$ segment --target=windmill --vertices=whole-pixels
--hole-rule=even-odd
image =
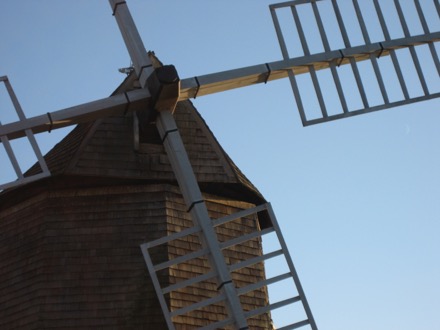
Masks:
[[[264,70],[265,76],[267,76],[270,80],[270,74],[275,74],[271,77],[273,78],[276,73],[276,70],[274,70],[274,66],[272,65],[264,65]],[[196,91],[198,86],[197,85],[197,80],[195,86],[193,89]],[[46,117],[46,123],[52,124],[52,121],[51,119],[48,123]],[[199,80],[199,84],[202,79],[198,79]],[[55,124],[56,119],[53,121]],[[262,75],[262,73],[259,73],[259,75]],[[200,94],[196,96],[199,96],[203,94]],[[202,88],[199,89],[202,90]],[[338,57],[341,58],[343,57]]]

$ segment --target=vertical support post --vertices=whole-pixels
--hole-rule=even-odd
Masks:
[[[218,275],[218,288],[226,295],[227,308],[229,313],[235,321],[235,329],[248,329],[247,322],[236,290],[219,245],[218,240],[195,176],[175,121],[171,111],[162,111],[157,113],[156,124],[183,196],[194,223],[202,228],[201,240],[203,245],[209,249],[210,253],[209,258],[211,265]],[[140,83],[142,87],[147,87],[147,78],[153,71],[152,63],[149,58],[127,6],[125,1],[119,0],[109,0],[112,8],[131,58]]]

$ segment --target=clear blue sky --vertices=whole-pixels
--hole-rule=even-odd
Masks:
[[[438,145],[440,141],[440,100],[434,100],[306,128],[302,128],[288,80],[265,84],[205,97],[193,101],[228,154],[273,205],[287,241],[319,328],[329,330],[440,330],[440,158]],[[130,61],[109,5],[105,0],[43,1],[0,1],[0,75],[8,75],[25,112],[29,117],[109,96],[125,77],[116,69],[130,65]],[[183,78],[229,69],[279,60],[281,56],[268,8],[269,0],[220,1],[138,1],[127,1],[147,49],[153,50],[165,64],[174,64]],[[38,135],[41,149],[46,152],[66,134],[66,130]],[[25,143],[13,143],[24,168],[33,162]],[[4,182],[11,175],[2,152],[0,182]],[[1,100],[0,121],[11,121],[6,103]],[[433,70],[428,77],[440,90],[438,74]],[[437,16],[432,23],[439,32],[440,24]],[[0,99],[6,96],[1,88]]]

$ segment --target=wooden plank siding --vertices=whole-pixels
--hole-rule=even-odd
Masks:
[[[140,185],[53,190],[0,212],[1,251],[0,256],[2,262],[0,288],[0,328],[31,329],[107,327],[114,328],[153,329],[167,329],[139,247],[140,244],[192,226],[192,223],[177,186],[164,184],[160,185]],[[197,286],[169,295],[170,308],[181,308],[187,304],[216,294],[217,284],[212,280]],[[208,265],[206,260],[199,259],[192,263],[185,263],[161,273],[160,278],[163,285],[169,285],[207,271]],[[224,317],[225,311],[221,304],[176,319],[177,329],[190,329]],[[156,250],[153,258],[157,261],[173,258],[199,248],[200,244],[196,236],[186,240],[182,239]],[[252,205],[209,195],[207,201],[210,216],[214,219]],[[256,217],[236,221],[217,230],[220,242],[253,230],[259,225]],[[254,240],[245,244],[225,250],[225,258],[230,264],[261,254],[261,241]],[[232,273],[234,282],[238,288],[265,277],[262,264]],[[264,288],[242,297],[241,301],[246,311],[267,304],[267,293]],[[250,320],[251,329],[269,329],[270,321],[269,314]]]
[[[151,185],[147,187],[115,187],[80,189],[68,189],[48,192],[36,205],[28,202],[17,206],[17,213],[10,210],[0,213],[0,225],[2,237],[0,260],[10,260],[1,266],[0,329],[29,329],[110,327],[114,328],[165,329],[163,316],[145,266],[139,244],[167,234],[164,190],[162,186]],[[167,252],[164,247],[161,252],[166,258]]]

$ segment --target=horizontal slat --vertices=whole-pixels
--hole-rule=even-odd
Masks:
[[[188,313],[194,310],[202,308],[206,306],[214,304],[219,302],[225,299],[224,294],[220,294],[220,295],[207,299],[204,300],[198,303],[190,305],[181,309],[171,312],[170,315],[172,317]]]
[[[310,324],[310,321],[308,320],[304,320],[290,325],[285,326],[281,328],[277,328],[277,330],[290,330],[299,328]]]
[[[227,319],[213,323],[204,327],[197,329],[200,330],[213,330],[221,328],[227,325],[232,323],[233,321],[233,319],[231,318],[229,318]]]
[[[267,286],[272,284],[289,278],[293,276],[289,273],[285,273],[271,278],[270,279],[266,279],[262,281],[257,282],[241,288],[237,289],[238,294],[241,295],[251,291],[253,291],[262,287]]]
[[[291,298],[287,299],[286,299],[273,304],[271,304],[249,311],[245,313],[245,317],[248,318],[265,313],[265,312],[273,310],[291,304],[295,303],[301,300],[299,296]]]
[[[346,113],[335,114],[325,118],[312,119],[305,122],[303,126],[308,126],[312,125],[349,117],[367,113],[378,111],[402,105],[405,105],[418,102],[432,99],[440,97],[440,93],[435,93],[429,95],[417,97],[410,99],[393,102],[387,104],[383,104],[365,109],[350,111]]]
[[[274,4],[269,5],[270,9],[274,9],[281,8],[289,7],[302,4],[309,3],[312,1],[310,0],[295,0],[291,1]],[[324,1],[322,0],[314,0],[317,1]]]
[[[267,209],[267,204],[263,204],[258,206],[244,210],[238,212],[215,220],[214,219],[212,223],[214,227],[221,225],[239,218],[245,217],[255,213],[260,212],[266,209]]]
[[[192,285],[192,284],[202,282],[202,281],[210,279],[216,276],[216,272],[212,271],[205,274],[200,275],[180,282],[162,289],[162,293],[165,294],[169,293],[169,292],[178,290],[185,287]]]
[[[265,235],[274,231],[274,227],[270,227],[260,231],[256,231],[236,238],[226,241],[220,244],[220,249],[224,249],[229,247],[252,239],[258,237]]]
[[[256,257],[242,261],[233,265],[229,266],[230,272],[240,269],[257,263],[280,255],[284,255],[282,249],[279,249],[279,250],[268,253],[261,256]]]
[[[203,256],[208,254],[209,250],[206,248],[178,257],[173,259],[154,266],[154,271],[158,271],[162,269],[167,268],[180,263],[199,257]]]
[[[46,173],[42,173],[27,177],[22,178],[15,181],[10,182],[3,184],[0,185],[0,190],[2,190],[20,185],[25,184],[50,176],[50,173],[48,172],[44,172]]]
[[[201,231],[199,230],[201,230],[199,226],[194,226],[167,236],[161,238],[150,242],[144,243],[140,247],[150,248],[169,242],[189,235],[194,234]]]

